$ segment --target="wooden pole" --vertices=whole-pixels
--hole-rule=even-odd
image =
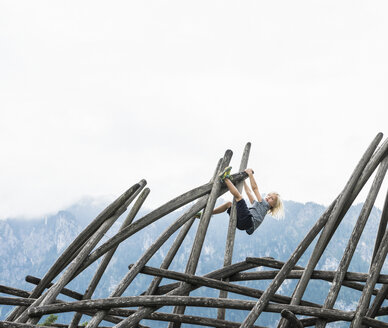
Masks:
[[[290,257],[275,279],[270,284],[262,296],[243,322],[242,324],[242,328],[248,328],[257,318],[269,302],[269,297],[278,289],[288,273],[296,263],[321,229],[326,223],[330,214],[339,198],[338,198],[330,205],[296,249]],[[384,154],[388,148],[388,142],[385,142],[383,146],[379,148],[373,156],[371,160],[367,165],[355,187],[353,192],[354,198],[355,198],[377,166]]]
[[[372,156],[382,138],[382,133],[379,133],[374,139],[367,149],[358,163],[351,176],[339,196],[335,206],[318,240],[304,272],[296,287],[292,297],[293,299],[292,304],[298,304],[306,289],[312,272],[317,264],[322,255],[336,228],[337,224],[342,220],[344,212],[343,210],[347,211],[346,205],[348,204],[352,196],[352,193],[362,173]],[[284,328],[287,326],[287,322],[281,318],[278,328]]]
[[[110,297],[117,297],[122,295],[130,284],[140,271],[141,269],[148,261],[160,248],[169,237],[184,224],[194,216],[197,212],[203,208],[206,203],[206,198],[193,205],[191,209],[188,211],[165,230],[160,236],[148,249],[138,260],[131,268],[129,271],[116,287],[114,291],[110,295]],[[96,328],[103,319],[106,313],[105,311],[99,311],[89,322],[86,328]]]
[[[28,310],[30,316],[42,316],[46,314],[68,312],[84,310],[99,309],[107,310],[113,308],[145,306],[154,306],[152,307],[179,305],[216,308],[222,307],[239,310],[249,310],[255,305],[255,301],[231,299],[224,299],[203,297],[183,296],[152,296],[149,295],[145,296],[138,296],[111,298],[90,300],[85,300],[68,303],[53,304],[32,308]],[[354,312],[345,311],[296,305],[280,304],[271,304],[266,305],[266,312],[280,313],[284,308],[296,314],[319,317],[348,321],[352,320],[354,316]]]
[[[180,231],[169,251],[165,257],[160,267],[162,269],[167,269],[171,263],[175,256],[183,241],[190,229],[192,225],[196,218],[192,218],[187,222],[184,225],[180,230]],[[158,287],[162,279],[161,277],[155,277],[151,283],[145,294],[146,295],[153,295]]]
[[[280,271],[263,271],[257,272],[239,273],[234,275],[230,277],[230,281],[238,281],[261,280],[273,280]],[[364,273],[346,272],[345,275],[345,280],[343,280],[342,284],[347,287],[362,291],[365,285],[359,284],[357,288],[352,284],[347,285],[346,283],[350,283],[354,281],[366,282],[368,275]],[[328,271],[314,270],[312,274],[311,279],[318,279],[332,282],[331,281],[334,279],[336,272]],[[303,275],[303,270],[291,270],[285,279],[298,279]],[[388,275],[380,275],[378,279],[377,283],[388,284]]]
[[[210,220],[213,210],[221,189],[221,179],[215,179],[212,190],[211,191],[205,208],[202,214],[201,218],[195,238],[193,242],[192,248],[185,271],[185,273],[190,274],[195,274],[198,263],[206,234]],[[221,163],[220,171],[224,170],[229,164],[233,153],[231,150],[227,150],[224,155],[222,165]],[[182,288],[182,293],[179,295],[188,295],[190,291],[190,285],[186,283],[182,283],[181,290]],[[173,311],[174,314],[184,314],[185,307],[175,307]],[[180,328],[180,323],[171,323],[168,328]]]
[[[46,288],[47,285],[63,270],[63,266],[67,266],[73,259],[76,252],[93,234],[103,222],[113,215],[140,186],[138,182],[130,188],[106,208],[85,228],[67,248],[48,271],[42,279],[39,285],[35,287],[30,296],[32,298],[38,298]],[[25,311],[26,307],[18,307],[5,319],[9,322],[14,320]]]
[[[225,278],[234,274],[238,272],[250,269],[256,267],[256,264],[249,263],[245,262],[239,262],[223,268],[214,271],[205,275],[205,277],[216,279],[220,279]],[[148,316],[156,310],[154,307],[143,307],[137,311],[125,320],[124,324],[128,327],[134,327],[143,319]],[[163,286],[158,289],[158,293],[167,293],[167,295],[172,295],[179,294],[181,291],[180,286],[176,287],[175,288],[176,284],[171,284],[170,286]],[[192,290],[196,289],[196,287],[192,285]],[[163,287],[168,287],[164,289]]]
[[[154,268],[152,267],[144,266],[141,271],[143,273],[149,275],[163,277],[188,283],[197,287],[203,286],[212,288],[222,290],[228,291],[237,294],[258,298],[262,295],[263,291],[252,288],[247,287],[234,284],[216,279],[205,277],[197,276],[189,274],[163,269]],[[283,304],[290,304],[291,298],[286,296],[275,294],[271,299],[271,301]],[[312,303],[313,302],[301,301],[304,303],[301,305],[316,307],[322,307],[318,304]]]
[[[224,258],[224,267],[229,266],[232,262],[233,250],[234,246],[237,218],[236,203],[235,199],[233,199],[227,235],[226,242]],[[250,151],[251,143],[247,143],[244,149],[239,169],[239,173],[243,171],[247,168]],[[223,308],[218,309],[217,319],[225,320],[225,309]],[[228,293],[222,289],[219,294],[219,298],[227,298]],[[243,182],[239,182],[236,186],[240,193],[242,192]],[[228,280],[225,281],[228,282]]]
[[[209,196],[205,195],[196,203],[183,215],[174,223],[168,228],[164,232],[132,267],[116,288],[112,294],[111,292],[111,297],[116,297],[121,295],[133,280],[147,262],[152,256],[171,235],[184,224],[189,220],[197,213],[204,208],[208,200]],[[103,319],[106,314],[106,311],[98,311],[89,322],[87,326],[89,328],[96,328]],[[217,168],[221,165],[219,160]]]
[[[173,244],[164,259],[160,267],[162,269],[168,269],[177,252],[191,227],[195,219],[193,217],[183,226]],[[162,278],[160,277],[155,277],[151,283],[148,289],[145,294],[150,295],[154,294],[160,283]],[[222,157],[218,162],[212,178],[209,182],[213,182],[216,178],[222,163]],[[209,196],[205,195],[207,196],[202,196],[207,198]]]
[[[23,290],[18,289],[10,287],[4,286],[5,285],[0,285],[0,293],[2,293],[10,295],[19,296],[19,297],[28,298],[30,295],[30,293]]]
[[[84,263],[77,272],[76,275],[77,275],[102,256],[111,249],[119,244],[123,241],[143,228],[175,210],[210,192],[213,184],[211,182],[194,189],[182,195],[177,197],[136,221],[125,228],[107,241],[88,256]],[[232,175],[232,179],[237,183],[247,178],[247,174],[243,172]],[[222,187],[219,196],[227,191],[227,187]]]
[[[42,305],[49,304],[54,301],[57,296],[64,287],[72,278],[74,274],[90,252],[97,244],[101,239],[107,230],[108,230],[121,214],[125,212],[132,198],[130,196],[122,205],[112,216],[101,224],[101,225],[89,240],[85,244],[81,251],[79,252],[77,256],[71,263],[66,270],[55,284],[43,295],[36,300],[31,306],[35,307]],[[22,323],[28,320],[28,323],[34,324],[38,322],[40,318],[34,318],[29,320],[25,310],[16,320],[16,322],[20,322]],[[137,187],[136,189],[131,195],[138,189]]]
[[[381,163],[365,202],[360,213],[359,217],[350,237],[346,248],[337,270],[327,297],[324,303],[324,308],[333,308],[335,302],[337,298],[344,279],[357,246],[377,196],[386,173],[388,166],[388,156]],[[316,328],[323,328],[327,325],[323,319],[316,324]]]
[[[90,299],[94,292],[114,254],[118,247],[118,245],[106,253],[104,257],[100,263],[97,270],[85,292],[82,299]],[[149,188],[145,188],[141,194],[136,201],[134,205],[129,212],[120,229],[121,230],[132,222],[138,212],[149,194],[150,190]],[[73,318],[68,328],[76,328],[78,325],[82,317],[82,313],[76,313]],[[134,195],[136,197],[141,190],[140,187]]]
[[[372,259],[372,264],[376,256],[377,251],[381,244],[381,241],[386,230],[386,226],[388,219],[388,194],[387,192],[385,199],[384,205],[380,222],[378,233],[376,239],[374,251]],[[367,316],[373,318],[376,316],[378,310],[382,305],[388,294],[388,283],[382,286],[377,295],[374,299],[372,304],[370,308],[367,312]]]
[[[381,241],[386,229],[388,221],[388,191],[385,198],[385,200],[382,213],[378,231],[376,238],[374,250],[372,259],[373,258],[375,257],[378,249],[380,245]]]
[[[370,301],[371,297],[372,291],[376,283],[387,254],[388,248],[388,231],[386,231],[383,238],[370,269],[368,278],[364,289],[359,302],[354,319],[350,327],[353,328],[357,328],[361,327],[362,323],[362,318],[366,315]]]
[[[301,321],[290,311],[286,309],[285,309],[281,311],[281,316],[287,320],[291,325],[293,327],[298,328],[302,328],[304,327]]]
[[[69,297],[73,298],[77,300],[82,300],[82,294],[79,293],[66,288],[63,288],[60,293]],[[41,280],[39,278],[27,275],[25,278],[26,281],[33,284],[38,285]],[[55,284],[51,283],[46,286],[49,288],[51,287]]]

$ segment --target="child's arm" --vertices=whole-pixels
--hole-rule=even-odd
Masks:
[[[254,200],[253,194],[252,193],[245,180],[244,181],[244,189],[246,193],[251,204],[253,204]]]
[[[251,169],[247,169],[244,171],[248,174],[251,186],[254,193],[256,197],[259,202],[262,202],[262,198],[257,185],[255,179],[253,175],[253,170]]]

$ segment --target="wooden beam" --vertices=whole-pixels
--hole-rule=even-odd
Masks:
[[[338,197],[338,200],[325,225],[314,248],[314,249],[303,274],[296,287],[292,296],[293,299],[292,304],[298,304],[306,289],[312,273],[328,244],[336,229],[353,201],[352,200],[352,196],[354,195],[355,187],[363,171],[373,155],[373,154],[381,140],[383,136],[380,132],[374,139],[364,153],[345,186]],[[277,328],[283,328],[287,327],[287,323],[282,319]]]
[[[287,320],[291,325],[294,328],[302,328],[304,327],[302,323],[294,314],[294,313],[286,309],[285,309],[281,311],[281,316]]]
[[[288,273],[304,253],[308,246],[309,246],[316,236],[326,223],[331,213],[337,202],[339,197],[330,205],[296,249],[283,267],[279,272],[278,276],[273,280],[255,306],[248,315],[242,324],[242,328],[247,328],[252,325],[268,303],[270,298],[276,291],[278,289]],[[376,152],[366,166],[355,186],[352,196],[358,194],[377,166],[388,149],[388,140]]]
[[[90,299],[94,292],[114,254],[118,247],[116,246],[106,253],[99,265],[86,290],[82,298],[83,299]],[[121,226],[119,231],[131,224],[140,209],[150,192],[150,188],[145,188],[142,192],[129,212]],[[73,318],[68,328],[76,328],[78,325],[82,317],[82,313],[76,313]],[[143,186],[140,187],[132,197],[135,198],[141,191]]]
[[[232,262],[233,251],[235,238],[237,220],[236,201],[233,197],[233,201],[230,214],[227,236],[226,241],[224,258],[224,262],[223,266],[229,266]],[[251,147],[251,143],[248,142],[245,147],[243,153],[240,164],[239,171],[240,172],[244,171],[247,167]],[[219,308],[217,314],[217,318],[223,320],[225,319],[225,309]],[[228,292],[222,289],[219,294],[219,298],[227,298]],[[242,192],[243,182],[236,183],[236,187],[240,193]],[[230,282],[227,278],[225,282]]]
[[[36,298],[40,296],[47,286],[63,269],[63,267],[68,265],[74,258],[80,248],[94,233],[101,225],[105,221],[113,215],[128,199],[140,186],[141,182],[135,184],[131,187],[118,198],[108,206],[84,229],[67,248],[57,259],[42,279],[40,283],[31,293],[31,298]],[[8,321],[13,321],[25,311],[26,307],[18,307],[5,319]]]
[[[77,301],[70,303],[53,304],[32,308],[28,310],[30,316],[41,316],[47,314],[68,312],[95,309],[102,309],[107,310],[112,308],[131,307],[136,307],[141,305],[154,307],[165,306],[183,305],[188,306],[217,308],[221,307],[239,310],[250,310],[254,306],[256,302],[252,301],[232,299],[226,299],[186,296],[140,296],[124,297]],[[268,312],[279,313],[285,308],[295,314],[336,319],[336,320],[351,321],[354,316],[354,311],[344,311],[333,309],[325,309],[298,305],[276,304],[268,304],[265,310]]]
[[[248,287],[238,285],[228,282],[210,278],[206,277],[192,275],[169,270],[161,269],[145,266],[141,271],[142,273],[154,276],[158,276],[166,278],[185,282],[197,287],[203,286],[221,290],[223,290],[237,294],[258,298],[262,295],[263,291]],[[285,304],[290,304],[291,298],[286,296],[280,295],[275,294],[271,300],[271,301],[280,303]],[[303,305],[308,306],[317,307],[321,307],[320,305],[311,302],[303,301]]]
[[[376,199],[378,193],[388,168],[388,157],[380,164],[379,168],[362,209],[350,237],[342,258],[340,262],[328,294],[323,306],[326,308],[333,308],[335,302],[338,296],[341,287],[357,246]],[[323,319],[316,324],[316,328],[323,328],[327,325]]]
[[[220,192],[222,183],[219,178],[215,178],[214,180],[212,189],[210,193],[204,210],[201,217],[193,243],[190,255],[186,266],[185,273],[194,275],[196,271],[198,264],[203,245],[206,235],[211,216],[212,216],[214,208]],[[222,172],[229,164],[233,154],[231,150],[227,150],[224,155],[219,172]],[[192,287],[186,283],[182,283],[180,287],[176,290],[175,294],[180,295],[189,295]],[[178,306],[173,309],[173,314],[184,314],[185,310],[185,306]],[[180,328],[180,323],[169,323],[169,328]],[[117,328],[124,328],[124,325],[119,324]]]

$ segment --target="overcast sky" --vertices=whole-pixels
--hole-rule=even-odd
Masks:
[[[253,168],[260,190],[264,193],[275,189],[287,200],[329,205],[343,188],[365,150],[379,131],[388,134],[388,38],[387,1],[146,1],[4,1],[0,0],[0,217],[35,217],[58,211],[86,196],[114,198],[145,177],[151,190],[146,206],[155,207],[209,180],[219,159],[228,148],[234,151],[232,165],[237,171],[243,149],[247,141],[252,143],[249,166]],[[377,203],[381,208],[387,187],[385,181]]]

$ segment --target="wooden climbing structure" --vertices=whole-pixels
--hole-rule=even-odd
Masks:
[[[388,324],[375,318],[388,314],[388,308],[383,308],[383,302],[388,296],[388,276],[381,273],[388,249],[388,202],[386,196],[369,271],[365,273],[349,272],[348,268],[381,186],[388,167],[388,139],[381,143],[383,136],[380,132],[366,150],[344,188],[313,226],[285,263],[271,258],[246,258],[244,262],[232,263],[236,225],[236,211],[233,203],[226,241],[223,267],[202,276],[195,275],[213,209],[218,198],[228,190],[217,176],[231,161],[233,151],[227,150],[218,163],[210,182],[186,192],[140,218],[134,220],[150,191],[146,186],[146,181],[142,180],[131,187],[97,216],[75,239],[60,256],[42,278],[27,276],[27,281],[36,286],[31,292],[0,285],[0,293],[7,295],[0,298],[0,304],[15,306],[6,319],[0,322],[0,327],[36,327],[41,317],[46,314],[73,313],[73,319],[66,326],[74,328],[79,326],[82,315],[91,316],[86,328],[100,327],[102,321],[109,322],[116,328],[133,327],[144,327],[144,319],[154,327],[158,327],[161,322],[168,322],[169,328],[177,328],[184,324],[212,327],[258,327],[255,322],[263,312],[276,312],[282,315],[277,327],[325,327],[328,323],[340,321],[349,323],[349,327],[388,327]],[[109,297],[104,299],[94,299],[93,296],[105,271],[120,243],[130,238],[136,238],[137,232],[183,206],[189,209],[167,228],[129,269]],[[334,233],[352,204],[373,173],[374,175],[370,189],[336,271],[317,271],[316,266]],[[184,272],[171,271],[169,267],[193,224],[198,211],[202,211],[189,258]],[[303,295],[311,280],[330,281],[331,286],[324,303],[318,304],[304,300]],[[351,288],[358,291],[357,307],[355,311],[345,311],[333,308],[341,287]],[[84,291],[69,290],[66,286],[99,258],[97,271]],[[149,288],[140,295],[122,296],[134,279],[141,274],[154,276]],[[159,268],[147,266],[148,262],[166,241],[177,231],[179,232]],[[239,172],[233,175],[233,181],[241,191],[243,181],[247,178],[246,169],[250,151],[249,142],[243,152]],[[185,314],[187,307],[205,307],[218,309],[217,317],[196,316]],[[103,236],[125,212],[126,217],[119,231],[104,243],[97,247]],[[297,284],[292,296],[284,296],[277,293],[286,279],[297,279]],[[250,312],[241,323],[225,320],[225,310],[235,311],[244,310]],[[236,284],[236,281],[271,280],[265,291]],[[200,297],[190,296],[191,291],[204,287],[218,290],[219,297]],[[317,236],[317,241],[306,266],[302,267],[296,264]],[[232,299],[227,293],[243,295],[245,299]],[[61,294],[70,297],[75,301],[68,302],[61,300]],[[177,282],[161,285],[163,277]],[[267,271],[247,271],[256,267],[268,268]],[[165,306],[173,306],[173,311],[163,312]]]

